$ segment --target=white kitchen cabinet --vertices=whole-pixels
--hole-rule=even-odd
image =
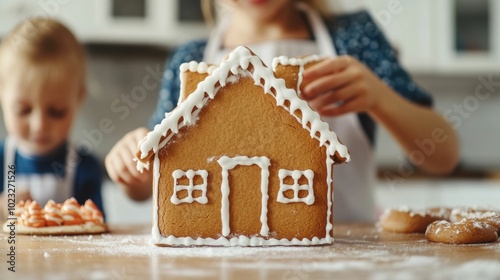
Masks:
[[[367,8],[385,32],[394,47],[398,50],[402,63],[413,72],[452,74],[472,74],[497,73],[500,69],[500,1],[494,0],[421,0],[417,1],[409,0],[358,0],[361,4]],[[354,6],[351,2],[348,6]]]
[[[500,1],[494,0],[445,0],[443,1],[435,1],[437,10],[440,11],[436,28],[436,35],[439,42],[436,52],[436,56],[437,68],[442,71],[461,74],[464,73],[497,73],[500,69]]]
[[[369,10],[398,52],[403,65],[413,72],[454,74],[489,73],[500,71],[500,4],[497,0],[337,0],[326,0],[325,3],[334,11],[348,11],[365,8]],[[147,44],[171,47],[195,38],[208,37],[208,27],[198,18],[181,20],[182,14],[190,15],[199,10],[199,0],[1,0],[0,5],[0,36],[12,29],[15,24],[28,17],[46,15],[58,18],[68,25],[83,42],[104,43]],[[477,38],[477,50],[474,44]],[[132,5],[127,11],[127,5]]]
[[[208,28],[202,21],[196,20],[192,21],[179,19],[178,5],[189,3],[188,8],[195,10],[199,9],[199,1],[175,0],[177,1],[153,0],[55,0],[1,0],[0,5],[0,36],[4,35],[18,23],[26,18],[44,16],[54,17],[65,23],[83,42],[94,43],[152,44],[162,46],[173,46],[194,38],[206,37]],[[122,8],[128,3],[132,5],[131,9]]]

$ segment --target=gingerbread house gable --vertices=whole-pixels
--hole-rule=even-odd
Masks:
[[[198,114],[208,101],[214,98],[221,87],[223,87],[228,83],[238,82],[238,75],[251,75],[256,84],[262,86],[265,94],[271,94],[276,100],[277,106],[283,107],[301,123],[303,128],[309,131],[312,138],[318,139],[321,146],[327,146],[329,154],[336,157],[336,163],[348,162],[350,158],[348,150],[339,140],[334,132],[330,130],[328,124],[320,119],[319,114],[311,109],[306,101],[299,98],[296,91],[286,87],[284,80],[275,78],[273,70],[264,65],[260,58],[251,52],[248,48],[239,46],[216,68],[207,69],[207,72],[211,72],[198,86],[196,90],[192,93],[171,112],[165,114],[165,118],[147,135],[139,145],[138,162],[138,168],[142,170],[148,162],[152,159],[152,155],[166,144],[173,134],[177,134],[180,128],[196,123]],[[194,68],[193,71],[199,71],[196,64],[191,64],[190,68]],[[300,110],[300,116],[295,115],[296,110]],[[185,71],[187,66],[182,66],[181,70]],[[275,62],[276,67],[279,62]]]
[[[192,71],[206,76],[186,98],[142,141],[138,155],[138,169],[154,159],[154,182],[153,241],[160,245],[215,245],[219,246],[306,245],[331,243],[333,222],[332,215],[333,192],[332,175],[334,161],[341,162],[350,160],[347,148],[340,143],[335,135],[306,102],[298,98],[295,91],[287,88],[283,80],[275,78],[273,71],[265,66],[260,59],[242,46],[230,54],[217,68],[206,69],[205,65],[192,63],[183,66],[183,71]],[[237,114],[244,114],[246,119],[255,120],[245,123],[235,123],[231,117]],[[293,218],[294,213],[304,213],[305,224]],[[270,144],[280,147],[281,151],[268,151],[265,146]],[[205,146],[217,146],[212,154],[207,152]],[[239,183],[240,177],[251,177],[250,182]],[[280,111],[280,117],[269,115],[268,111]],[[239,138],[239,142],[227,140],[227,135]],[[255,108],[247,109],[245,104],[255,103]],[[321,224],[324,230],[316,231],[317,224]],[[292,143],[291,138],[297,138],[299,145]],[[286,163],[285,158],[292,158],[292,163]],[[215,107],[227,109],[215,111]],[[300,192],[307,194],[299,197]]]

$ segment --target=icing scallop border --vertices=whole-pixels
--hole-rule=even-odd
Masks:
[[[332,237],[321,238],[315,237],[311,239],[306,238],[302,239],[294,238],[290,240],[285,238],[281,239],[271,238],[267,239],[255,236],[251,237],[243,236],[229,238],[221,237],[217,239],[213,238],[203,238],[181,237],[175,237],[171,235],[166,237],[161,236],[160,234],[153,229],[153,243],[156,244],[162,245],[166,244],[174,246],[198,246],[202,245],[207,246],[243,246],[247,247],[270,246],[301,246],[322,245],[333,244],[334,240]]]

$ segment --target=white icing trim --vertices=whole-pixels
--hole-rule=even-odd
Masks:
[[[181,94],[185,92],[185,88],[186,82],[184,81],[184,77],[183,73],[188,71],[190,72],[202,74],[206,74],[210,75],[217,67],[214,65],[210,65],[210,67],[207,63],[203,62],[200,62],[192,61],[190,62],[182,63],[179,68],[180,72],[179,78],[180,80],[180,92]],[[180,96],[178,100],[178,105],[184,101]]]
[[[331,220],[332,214],[334,197],[333,186],[333,169],[334,161],[329,157],[328,150],[326,153],[326,162],[327,174],[326,178],[327,190],[327,206],[326,237],[330,236],[330,233],[333,228],[333,225]]]
[[[278,194],[277,201],[286,204],[294,202],[302,202],[308,205],[314,204],[315,198],[314,196],[313,183],[314,174],[312,170],[306,170],[302,171],[298,170],[292,170],[280,169],[278,174],[280,181],[280,188]],[[284,192],[289,190],[293,190],[293,198],[289,199],[284,196]],[[298,181],[303,176],[307,178],[308,182],[307,185],[299,185]],[[291,185],[283,183],[286,177],[293,177],[293,184]],[[303,198],[299,198],[298,194],[301,189],[308,192],[307,196]]]
[[[201,74],[211,74],[217,67],[214,65],[210,65],[210,66],[206,63],[205,62],[201,62],[191,61],[192,62],[182,63],[179,68],[179,69],[181,73],[189,71]]]
[[[250,158],[245,156],[230,157],[224,156],[217,161],[222,168],[222,174],[221,193],[222,191],[221,206],[222,232],[222,236],[227,236],[230,234],[229,215],[229,195],[230,189],[228,177],[228,171],[239,165],[243,165],[247,166],[254,165],[258,165],[261,169],[261,192],[262,196],[261,205],[261,216],[260,214],[261,227],[260,234],[267,237],[269,233],[269,229],[267,221],[267,214],[268,210],[267,208],[268,194],[269,172],[270,160],[266,157],[254,157]]]
[[[160,164],[159,155],[155,153],[153,168],[153,196],[152,194],[153,200],[153,214],[152,233],[152,237],[153,241],[155,240],[159,240],[163,237],[162,236],[159,230],[158,212],[159,208],[159,196],[158,198],[159,193],[158,189],[160,176]]]
[[[155,126],[154,130],[149,132],[139,145],[141,159],[146,158],[151,150],[155,153],[164,146],[158,144],[161,138],[171,131],[171,135],[178,133],[179,128],[195,123],[200,109],[206,104],[209,99],[213,99],[220,88],[226,86],[228,78],[239,73],[243,70],[251,75],[256,84],[264,88],[264,93],[270,94],[275,98],[278,105],[284,108],[301,123],[303,128],[309,131],[311,137],[319,141],[320,146],[326,146],[329,153],[332,157],[336,152],[348,162],[350,158],[347,148],[341,144],[334,132],[329,130],[329,125],[320,118],[319,114],[311,109],[306,102],[298,97],[296,91],[286,87],[284,80],[275,78],[273,71],[264,65],[260,59],[254,55],[245,47],[238,47],[203,81],[199,83],[197,88],[184,102],[180,103],[176,109],[166,115],[160,124]],[[301,119],[294,114],[295,110],[300,110],[302,114]],[[250,64],[253,66],[253,72],[247,71]],[[284,106],[287,100],[290,104],[289,107]],[[165,139],[161,144],[165,144],[169,141]],[[144,165],[138,164],[139,170]],[[271,91],[273,87],[276,95]],[[182,117],[184,121],[178,123]],[[198,109],[193,112],[194,107]],[[319,132],[319,137],[315,134]]]
[[[276,69],[278,65],[282,65],[286,66],[288,65],[295,66],[299,66],[299,70],[298,74],[297,85],[296,84],[297,95],[300,96],[301,92],[300,88],[303,80],[303,73],[305,69],[305,65],[310,64],[308,63],[315,62],[321,60],[321,58],[317,55],[311,55],[303,58],[289,58],[286,56],[282,56],[274,58],[272,62],[273,71],[276,71]]]
[[[332,237],[328,236],[324,238],[313,237],[312,239],[305,238],[301,239],[294,238],[290,240],[284,238],[280,239],[271,238],[267,239],[262,237],[252,236],[254,237],[240,236],[231,238],[221,237],[217,239],[211,238],[197,238],[195,239],[191,237],[176,237],[171,235],[166,237],[156,236],[153,234],[155,237],[152,243],[179,246],[199,246],[203,245],[208,246],[247,246],[251,247],[260,246],[307,246],[316,245],[333,244],[334,240]]]
[[[207,180],[208,172],[205,170],[191,170],[185,171],[179,170],[175,170],[171,173],[174,179],[174,188],[171,200],[172,203],[177,205],[183,203],[191,203],[195,201],[201,204],[206,204],[208,201],[206,194],[207,190]],[[178,179],[182,178],[186,176],[189,181],[189,185],[178,185]],[[201,176],[203,180],[202,184],[194,185],[194,176],[197,175]],[[187,196],[182,199],[177,198],[177,193],[182,190],[187,190]],[[202,191],[201,196],[194,198],[192,195],[194,190],[198,190]]]

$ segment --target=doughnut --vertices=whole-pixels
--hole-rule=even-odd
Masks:
[[[460,221],[451,223],[443,220],[434,222],[429,225],[425,233],[427,239],[432,242],[452,244],[474,244],[495,242],[498,238],[497,229],[485,222],[475,219],[464,219]]]
[[[440,218],[434,215],[425,212],[419,211],[413,211],[406,208],[401,208],[397,209],[389,209],[381,216],[379,226],[385,231],[399,233],[424,233],[428,225],[435,221],[439,220]]]

